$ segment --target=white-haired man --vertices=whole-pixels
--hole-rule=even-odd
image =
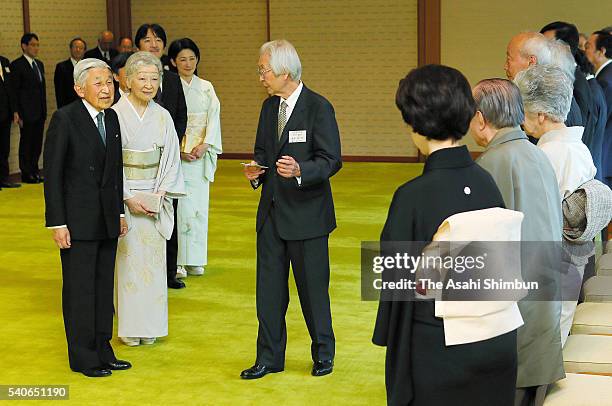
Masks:
[[[504,67],[508,79],[513,80],[516,75],[530,66],[537,65],[552,65],[564,68],[558,65],[560,59],[555,51],[553,42],[541,33],[533,32],[523,32],[514,36],[510,41],[507,47],[506,60]],[[579,106],[573,96],[570,111],[565,122],[567,126],[583,126],[583,118]],[[575,76],[571,75],[572,82]]]
[[[131,368],[130,362],[117,360],[109,341],[112,336],[114,271],[117,239],[127,233],[127,225],[124,219],[122,156],[120,128],[116,113],[110,109],[114,92],[112,73],[107,64],[101,60],[89,58],[77,63],[74,70],[75,91],[80,98],[55,112],[48,128],[44,152],[45,176],[44,190],[46,209],[46,226],[52,230],[54,241],[60,249],[63,283],[62,304],[70,368],[89,377],[103,377],[111,375],[111,371]]]
[[[295,48],[287,40],[275,40],[261,46],[258,67],[259,79],[271,97],[263,103],[255,142],[253,166],[245,166],[245,174],[255,188],[263,185],[257,216],[257,281],[256,296],[259,325],[255,366],[241,372],[242,379],[256,379],[284,369],[286,340],[285,316],[289,301],[288,284],[289,262],[293,269],[303,314],[312,340],[311,349],[313,363],[312,376],[320,376],[332,373],[335,348],[328,289],[330,273],[328,251],[328,236],[336,227],[334,207],[329,179],[341,168],[341,149],[338,129],[333,108],[329,101],[305,87],[301,81],[301,63]]]

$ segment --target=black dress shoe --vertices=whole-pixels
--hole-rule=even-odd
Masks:
[[[81,373],[86,376],[89,377],[106,377],[112,375],[112,372],[108,369],[101,367],[97,367],[95,368],[91,368],[82,370]]]
[[[0,182],[0,189],[3,188],[16,188],[21,187],[21,184],[17,183],[5,182]]]
[[[257,379],[261,378],[270,373],[276,373],[284,371],[281,367],[281,369],[268,367],[264,365],[259,364],[255,364],[254,366],[241,372],[241,379]]]
[[[122,360],[116,360],[105,364],[104,367],[105,368],[109,370],[126,370],[131,368],[132,366],[130,362]]]
[[[186,286],[184,282],[175,278],[173,279],[168,279],[167,284],[168,287],[174,289],[181,289],[186,287]]]
[[[311,374],[314,376],[323,376],[329,374],[333,371],[333,360],[325,360],[323,361],[318,361],[314,362]]]
[[[27,176],[22,176],[22,181],[23,183],[32,184],[38,183],[38,179],[34,176],[29,176],[25,175]]]

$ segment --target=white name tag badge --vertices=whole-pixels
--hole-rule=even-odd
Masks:
[[[289,131],[289,143],[299,143],[306,142],[306,130],[300,130],[296,131]]]

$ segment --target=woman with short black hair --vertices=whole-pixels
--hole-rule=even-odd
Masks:
[[[486,335],[487,339],[474,338],[474,332],[467,328],[454,332],[467,337],[459,342],[449,342],[446,321],[436,316],[437,306],[433,300],[420,300],[410,299],[399,300],[394,292],[389,295],[382,291],[373,339],[374,344],[386,346],[386,374],[387,401],[389,405],[503,405],[512,406],[514,402],[517,360],[516,329],[522,322],[517,307],[513,317],[499,319],[504,329],[491,328],[476,317],[472,317],[473,325],[482,325],[494,332]],[[412,139],[421,153],[427,156],[423,174],[399,187],[394,195],[381,237],[381,242],[431,242],[439,231],[440,225],[451,216],[468,212],[504,206],[502,197],[492,177],[483,169],[474,163],[466,146],[461,146],[458,141],[467,133],[470,122],[475,113],[475,104],[468,81],[459,71],[445,66],[429,65],[413,70],[400,82],[396,97],[396,103],[406,123],[412,127]]]

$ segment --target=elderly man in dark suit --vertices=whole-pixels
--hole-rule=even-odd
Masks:
[[[11,188],[20,187],[21,185],[17,183],[13,183],[9,181],[9,167],[8,160],[10,152],[10,134],[11,124],[13,117],[11,105],[11,91],[9,83],[11,76],[9,60],[3,56],[0,56],[0,190],[3,188]]]
[[[164,70],[162,82],[157,94],[155,97],[155,101],[167,110],[173,119],[175,128],[179,139],[179,145],[185,133],[187,125],[187,108],[182,85],[179,77],[176,73],[169,71],[163,60],[163,52],[167,43],[167,39],[165,31],[159,24],[144,24],[140,26],[136,33],[134,42],[140,51],[147,51],[152,53],[159,58],[164,66]],[[185,287],[185,283],[177,278],[177,264],[178,244],[176,226],[176,221],[171,238],[167,242],[167,283],[169,288],[178,289]],[[177,207],[177,200],[173,200],[175,214]],[[185,154],[181,152],[181,158],[186,159]]]
[[[86,49],[86,43],[81,37],[76,37],[70,41],[69,47],[70,53],[70,58],[57,64],[55,70],[54,76],[55,94],[58,109],[76,100],[80,99],[74,89],[73,71],[75,66],[84,56]]]
[[[106,30],[101,32],[98,38],[98,46],[85,52],[85,58],[94,58],[102,60],[108,64],[110,64],[110,61],[119,53],[114,47],[114,35],[110,30]]]
[[[260,48],[259,69],[260,80],[271,97],[263,102],[256,136],[254,160],[245,169],[245,174],[255,188],[263,185],[257,216],[257,284],[256,297],[259,325],[256,364],[241,373],[242,379],[256,379],[284,369],[286,340],[285,316],[289,301],[288,282],[289,263],[293,270],[303,313],[312,342],[311,349],[313,363],[312,376],[320,376],[332,373],[335,350],[335,339],[333,331],[328,289],[330,272],[328,249],[328,236],[336,227],[334,207],[329,179],[341,168],[341,145],[333,107],[325,98],[305,87],[301,81],[301,64],[295,48],[285,40],[267,42]]]
[[[21,47],[23,51],[23,55],[12,62],[10,66],[11,74],[11,86],[14,99],[12,106],[14,115],[13,122],[19,125],[21,129],[19,148],[19,165],[23,183],[38,183],[44,181],[37,166],[41,153],[44,128],[47,112],[45,71],[43,62],[35,58],[39,51],[39,40],[37,35],[33,33],[25,33],[21,39]]]
[[[47,177],[44,187],[46,210],[46,226],[52,230],[54,241],[60,249],[63,281],[62,302],[70,368],[89,377],[103,377],[111,375],[111,371],[131,368],[130,362],[117,360],[109,341],[112,337],[114,270],[117,239],[127,233],[128,228],[124,219],[122,149],[119,123],[116,113],[110,108],[114,90],[111,70],[106,63],[97,59],[89,58],[81,61],[74,67],[75,89],[80,99],[56,111],[52,118],[48,129],[44,154],[44,160]]]

